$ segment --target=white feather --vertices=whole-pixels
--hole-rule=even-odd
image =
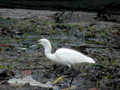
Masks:
[[[95,61],[91,58],[83,54],[82,53],[72,49],[65,48],[61,48],[57,50],[56,51],[55,53],[51,53],[52,49],[51,45],[49,40],[45,39],[41,39],[40,38],[39,43],[42,44],[45,50],[45,54],[47,58],[53,61],[61,64],[66,65],[70,67],[71,67],[72,64],[81,63],[87,62],[88,63],[95,63]]]

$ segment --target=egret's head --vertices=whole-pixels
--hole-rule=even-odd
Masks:
[[[46,39],[42,39],[38,40],[38,43],[44,46],[45,46],[50,44],[50,41]]]

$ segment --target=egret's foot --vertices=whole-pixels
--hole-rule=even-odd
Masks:
[[[61,76],[57,78],[53,83],[54,85],[58,83],[60,81],[64,82],[63,77],[64,76]]]

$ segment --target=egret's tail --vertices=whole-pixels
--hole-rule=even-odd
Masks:
[[[95,63],[95,60],[91,58],[88,62],[89,63]]]
[[[95,63],[94,59],[93,61],[89,62],[91,63]]]

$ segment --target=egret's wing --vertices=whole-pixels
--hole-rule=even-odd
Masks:
[[[80,57],[79,52],[73,51],[75,50],[60,48],[62,49],[58,49],[56,52],[56,58],[58,58],[60,62],[62,62],[72,64],[75,62],[76,62],[80,61]]]
[[[78,63],[86,62],[90,63],[88,62],[93,62],[93,59],[77,51],[71,49],[61,48],[62,49],[58,49],[56,52],[56,57],[62,62],[71,64]]]

